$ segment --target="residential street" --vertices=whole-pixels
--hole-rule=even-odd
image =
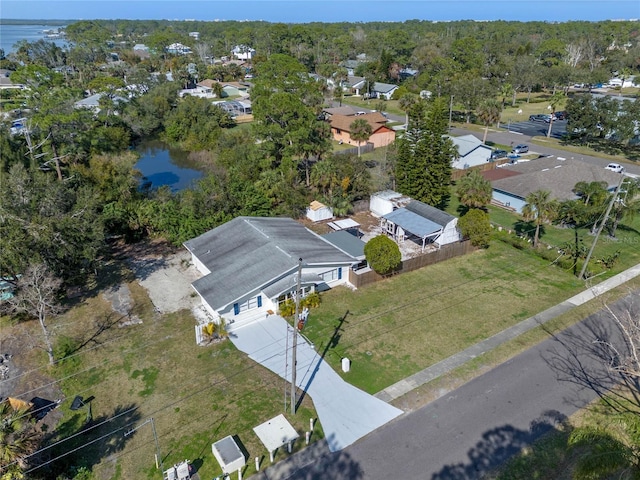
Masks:
[[[511,124],[511,131],[503,130],[490,129],[486,141],[506,145],[514,145],[522,143],[530,145],[531,151],[544,155],[555,155],[553,156],[569,159],[574,159],[597,165],[601,165],[603,168],[611,161],[594,155],[586,155],[576,154],[555,148],[529,144],[531,137],[517,132],[515,128],[516,124]],[[471,131],[461,128],[452,128],[451,134],[457,136],[471,134],[480,139],[483,137],[483,132],[477,132]],[[640,165],[628,163],[624,165],[626,172],[636,175],[640,175]]]
[[[612,385],[612,378],[605,365],[610,360],[609,351],[593,340],[613,339],[617,344],[613,322],[602,312],[561,333],[556,339],[550,339],[418,410],[394,420],[341,452],[311,458],[305,467],[296,471],[268,470],[255,478],[284,479],[345,479],[387,480],[391,478],[422,479],[477,479],[564,420],[596,397],[595,391],[582,387],[588,382],[599,387]],[[627,309],[637,315],[639,293],[635,293],[616,303],[614,309]]]

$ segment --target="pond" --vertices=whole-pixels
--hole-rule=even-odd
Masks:
[[[143,176],[142,184],[146,186],[150,184],[150,188],[157,188],[166,185],[174,192],[191,187],[195,181],[203,177],[204,173],[195,162],[188,159],[189,152],[170,146],[159,140],[145,140],[136,147],[136,151],[141,155],[134,168],[140,171]]]

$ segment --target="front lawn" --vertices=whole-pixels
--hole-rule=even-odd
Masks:
[[[189,310],[163,315],[155,312],[145,290],[135,281],[125,282],[132,296],[132,315],[137,315],[143,322],[122,327],[120,322],[128,320],[117,315],[101,295],[91,298],[69,310],[65,315],[53,322],[61,355],[71,356],[48,373],[59,382],[66,399],[57,410],[64,416],[48,441],[62,441],[49,452],[51,457],[64,456],[47,467],[51,475],[80,466],[91,468],[96,479],[126,478],[135,479],[162,478],[154,466],[155,442],[149,418],[153,418],[165,468],[184,459],[192,461],[202,479],[209,479],[221,475],[221,470],[211,452],[211,444],[228,435],[237,435],[249,454],[246,475],[255,472],[254,457],[262,457],[262,469],[268,462],[268,453],[253,431],[254,427],[283,412],[303,438],[311,418],[317,418],[311,400],[306,396],[296,415],[291,415],[284,404],[285,381],[253,361],[235,348],[230,340],[200,348],[195,344],[194,319]],[[91,402],[94,428],[78,436],[86,420],[87,408],[72,411],[69,406],[76,395],[96,398]],[[33,365],[47,363],[40,350],[31,350]],[[316,423],[313,439],[323,438],[321,427]],[[276,458],[280,460],[289,454],[280,449]],[[301,449],[305,441],[297,441],[294,448]]]
[[[352,360],[351,372],[342,375],[346,380],[370,393],[374,393],[455,353],[566,299],[584,288],[583,282],[579,282],[572,274],[552,266],[546,261],[526,251],[517,250],[501,242],[494,242],[490,248],[382,281],[355,291],[345,288],[338,288],[323,294],[321,307],[312,311],[304,331],[329,363],[340,373],[340,360],[345,356]],[[336,332],[342,317],[347,319]]]

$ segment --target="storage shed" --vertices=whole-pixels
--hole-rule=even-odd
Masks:
[[[333,212],[332,208],[325,205],[320,202],[313,200],[307,210],[306,214],[307,218],[315,222],[331,219],[333,218]]]
[[[411,200],[411,198],[397,192],[390,190],[384,190],[371,195],[370,200],[370,210],[373,215],[377,217],[381,217],[399,208],[406,206]]]

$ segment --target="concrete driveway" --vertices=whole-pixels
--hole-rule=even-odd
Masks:
[[[296,385],[311,396],[324,432],[330,451],[334,452],[345,448],[403,413],[402,411],[354,387],[346,382],[330,367],[304,338],[298,334],[297,341],[297,354]],[[237,327],[230,326],[230,338],[236,347],[249,355],[249,357],[285,379],[291,380],[291,352],[293,338],[289,324],[281,316],[272,315]]]

